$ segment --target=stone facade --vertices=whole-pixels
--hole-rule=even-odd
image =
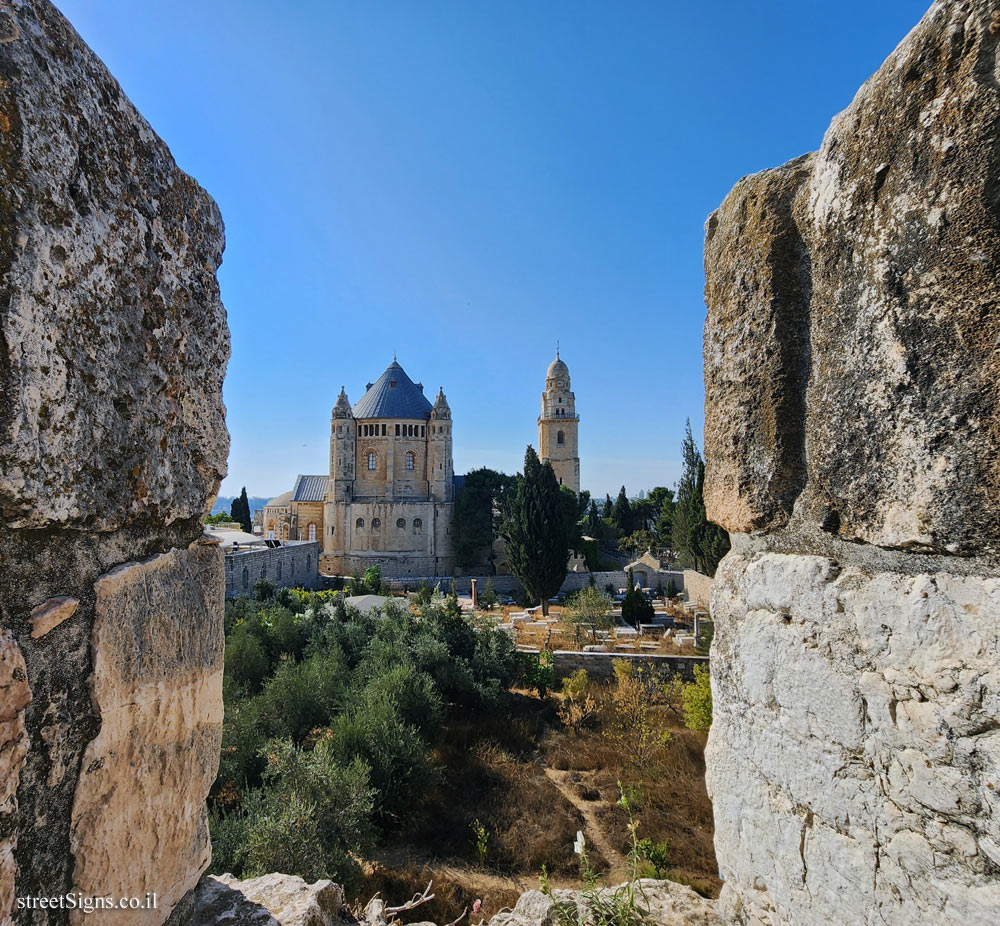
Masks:
[[[711,661],[715,713],[707,756],[725,913],[733,922],[769,924],[984,924],[1000,919],[1000,650],[1000,311],[1000,221],[995,202],[1000,176],[997,13],[986,0],[940,0],[830,126],[819,152],[740,181],[708,223],[706,243],[706,497],[708,516],[733,534],[733,548],[718,570],[711,592],[715,634]]]
[[[319,542],[291,541],[273,549],[263,546],[250,549],[225,550],[225,586],[227,598],[252,595],[254,583],[265,578],[274,583],[276,587],[291,587],[314,588],[320,583],[319,568],[321,549]]]
[[[579,417],[576,412],[575,396],[571,389],[570,375],[567,365],[557,355],[547,369],[545,389],[541,398],[541,410],[538,420],[539,459],[550,462],[560,483],[580,493],[580,464],[578,440]]]

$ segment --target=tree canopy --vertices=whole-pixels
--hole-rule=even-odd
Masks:
[[[500,500],[505,491],[512,489],[515,478],[484,467],[466,474],[464,484],[457,496],[454,510],[453,529],[457,563],[463,569],[468,570],[489,560],[492,544],[498,535],[497,514]]]
[[[682,448],[683,473],[678,484],[676,503],[673,512],[672,536],[674,549],[689,561],[694,568],[710,576],[714,574],[719,562],[728,551],[730,546],[728,534],[721,528],[707,520],[703,496],[705,464],[694,438],[688,421]]]
[[[250,510],[249,501],[246,488],[244,486],[239,497],[233,499],[231,504],[230,515],[232,519],[240,524],[244,532],[248,533],[252,533],[252,514]]]
[[[570,547],[570,533],[567,514],[570,506],[562,492],[550,463],[541,463],[534,449],[529,445],[526,450],[523,473],[517,476],[514,491],[504,497],[501,527],[501,533],[505,540],[511,570],[520,581],[529,597],[540,602],[547,615],[547,599],[557,593],[565,578]]]

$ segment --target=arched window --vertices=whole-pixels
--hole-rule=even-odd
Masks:
[[[282,564],[280,560],[277,562],[276,578],[279,582],[282,578]]]
[[[307,529],[308,533],[308,541],[315,541],[317,532],[315,523],[310,522]]]
[[[397,529],[405,529],[406,525],[405,519],[399,518],[396,523]]]
[[[242,571],[242,588],[247,591],[249,584],[249,571],[247,567],[244,567]]]
[[[363,529],[365,525],[365,522],[363,518],[358,518],[356,521],[356,529]]]
[[[415,518],[413,521],[413,528],[415,533],[420,533],[422,530],[422,518]]]
[[[411,472],[415,471],[415,454],[411,451],[406,453],[405,458],[405,467],[406,471]]]
[[[562,446],[565,442],[564,437],[564,432],[561,430],[557,432],[557,444]]]
[[[381,527],[381,522],[379,518],[373,518],[371,525],[373,530],[379,530]]]
[[[375,471],[377,464],[377,455],[375,451],[369,451],[367,457],[367,467],[369,471]]]
[[[311,555],[307,555],[306,560],[306,571],[307,573],[312,570],[311,569]]]
[[[287,541],[289,538],[289,525],[286,523],[282,525],[282,540]]]
[[[266,563],[261,566],[260,573],[260,578],[265,580],[266,576]]]

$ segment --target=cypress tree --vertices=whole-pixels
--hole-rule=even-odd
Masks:
[[[603,506],[602,513],[602,518],[612,520],[613,515],[614,505],[609,494],[606,494],[606,499]]]
[[[252,533],[252,515],[250,511],[249,502],[245,485],[240,496],[234,499],[231,505],[230,515],[233,520],[241,524],[243,531],[247,533]]]
[[[589,536],[595,538],[600,539],[602,526],[601,519],[595,500],[591,500],[586,519],[586,528]]]
[[[529,445],[526,450],[523,474],[518,476],[515,489],[505,497],[502,529],[511,570],[520,581],[529,597],[540,602],[544,614],[548,615],[548,598],[557,593],[565,578],[569,547],[567,524],[560,488],[550,463],[541,463],[534,449]]]
[[[729,549],[730,545],[728,534],[721,528],[707,520],[703,496],[705,464],[694,438],[688,421],[682,449],[683,472],[677,488],[676,502],[674,507],[672,529],[674,550],[687,556],[694,568],[710,576],[714,574],[719,562]]]
[[[625,486],[623,484],[613,509],[612,520],[623,536],[629,536],[634,530],[632,510],[626,492]]]

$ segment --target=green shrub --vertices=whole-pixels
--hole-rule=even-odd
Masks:
[[[227,641],[224,658],[225,674],[252,693],[259,691],[263,681],[271,670],[271,660],[260,641],[243,623],[235,627]]]
[[[685,724],[689,729],[701,732],[706,732],[710,729],[712,721],[712,697],[709,668],[697,665],[693,669],[695,678],[693,682],[685,684],[682,693],[682,701]]]
[[[255,583],[253,587],[253,597],[259,601],[265,601],[270,600],[274,597],[275,591],[275,585],[272,581],[262,578]]]
[[[300,743],[313,728],[326,726],[342,702],[344,669],[340,660],[317,652],[301,663],[296,663],[290,659],[282,659],[272,677],[265,686],[261,698],[261,709],[268,716],[270,728]]]
[[[585,668],[579,668],[570,675],[563,678],[562,683],[562,692],[565,697],[570,700],[581,700],[586,693],[589,682],[589,678]]]
[[[521,674],[522,682],[527,688],[534,688],[540,698],[545,698],[552,687],[554,679],[553,658],[552,654],[547,650],[543,650],[539,653],[522,653],[522,670]]]

